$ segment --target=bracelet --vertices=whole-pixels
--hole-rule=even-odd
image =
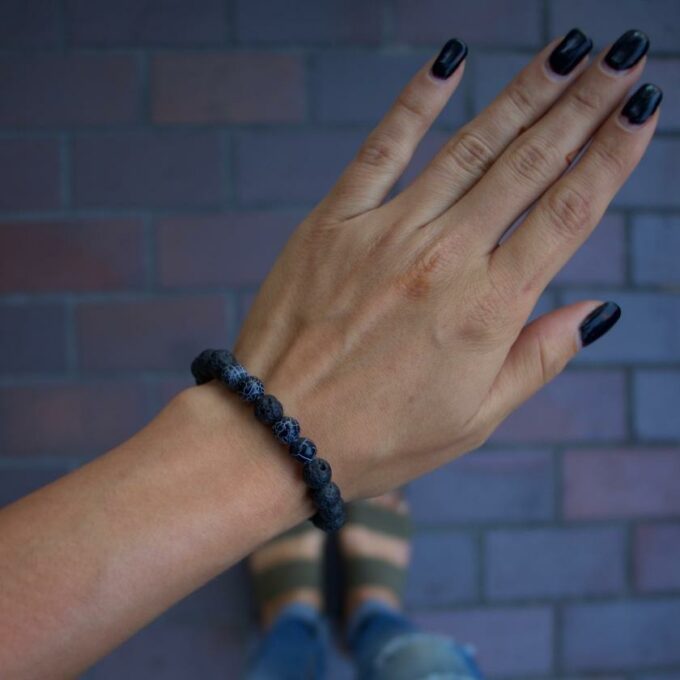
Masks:
[[[264,384],[260,379],[249,374],[230,351],[208,349],[200,353],[191,364],[191,371],[197,385],[206,383],[213,379],[221,380],[231,391],[238,393],[243,400],[254,405],[254,415],[261,422],[270,426],[276,439],[287,447],[292,457],[302,463],[302,476],[310,492],[316,511],[311,520],[315,526],[327,532],[334,532],[343,526],[346,517],[344,505],[339,487],[331,480],[332,471],[329,462],[317,456],[317,447],[311,439],[300,436],[300,425],[296,419],[286,415],[280,402],[275,396],[265,393]]]

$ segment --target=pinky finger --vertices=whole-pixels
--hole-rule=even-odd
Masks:
[[[453,39],[445,44],[438,56],[423,66],[402,91],[378,126],[371,132],[322,204],[325,210],[338,219],[347,219],[376,207],[381,203],[407,166],[418,144],[448,101],[461,79],[464,69],[460,68],[467,55],[467,46],[461,40]]]

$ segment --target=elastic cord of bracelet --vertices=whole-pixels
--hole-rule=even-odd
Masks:
[[[218,379],[245,401],[254,405],[254,415],[258,420],[271,428],[276,439],[287,447],[293,458],[302,463],[302,476],[309,490],[316,512],[311,519],[315,526],[329,533],[336,531],[344,524],[346,518],[344,505],[339,487],[331,481],[332,471],[330,464],[325,460],[317,456],[317,447],[311,439],[300,436],[300,425],[295,418],[285,415],[282,405],[276,397],[265,393],[264,383],[258,378],[249,374],[230,351],[208,349],[200,353],[191,364],[191,371],[198,386],[214,379]]]

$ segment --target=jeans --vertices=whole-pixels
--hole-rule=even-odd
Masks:
[[[422,632],[402,614],[377,601],[367,601],[356,610],[348,624],[347,641],[349,650],[356,666],[358,680],[484,680],[475,662],[472,649],[461,645],[444,636]],[[284,608],[263,638],[251,658],[243,680],[319,680],[325,677],[329,637],[327,628],[319,613],[308,605],[295,603]]]

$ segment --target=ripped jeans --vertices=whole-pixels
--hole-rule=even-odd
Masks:
[[[355,611],[348,626],[347,639],[349,650],[356,666],[358,680],[484,680],[474,658],[472,649],[443,636],[421,632],[408,618],[377,601],[367,601]],[[283,609],[251,657],[243,679],[248,680],[319,680],[326,677],[326,661],[328,645],[328,631],[320,615],[312,608],[303,604],[293,604]]]

